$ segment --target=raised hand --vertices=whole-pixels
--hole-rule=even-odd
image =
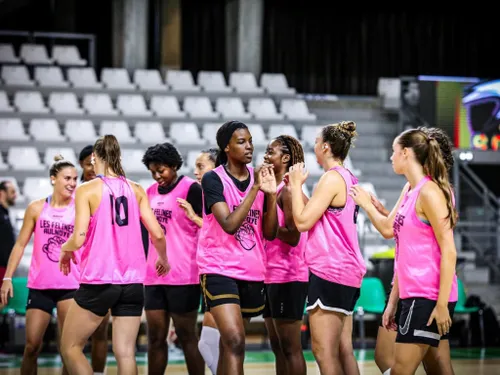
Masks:
[[[276,193],[277,186],[276,185],[276,181],[274,173],[274,169],[272,165],[268,164],[263,164],[260,169],[260,182],[261,180],[260,190],[264,192],[264,193],[271,194]]]
[[[349,194],[353,199],[357,205],[364,209],[371,204],[372,204],[372,198],[371,196],[368,192],[358,185],[355,185],[350,188]]]
[[[288,174],[288,180],[290,185],[297,185],[302,186],[306,180],[309,175],[309,171],[305,170],[305,165],[302,161],[301,163],[297,163],[291,167],[290,168]]]
[[[191,220],[192,220],[197,216],[193,209],[191,204],[185,200],[181,198],[177,198],[177,202],[179,206],[183,209],[187,217]]]

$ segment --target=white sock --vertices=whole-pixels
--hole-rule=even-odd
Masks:
[[[208,367],[211,371],[213,375],[216,375],[219,356],[219,346],[220,334],[218,330],[214,328],[205,326],[202,329],[200,339],[198,345],[199,351]]]
[[[389,369],[384,372],[383,375],[390,375],[391,371],[390,367]]]

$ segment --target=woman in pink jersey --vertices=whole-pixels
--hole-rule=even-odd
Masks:
[[[276,184],[272,167],[265,165],[255,170],[246,164],[252,163],[253,147],[251,135],[246,125],[238,121],[228,121],[218,129],[216,137],[220,152],[217,158],[217,167],[203,176],[202,183],[204,199],[203,226],[201,230],[198,248],[197,259],[205,303],[213,316],[221,334],[219,362],[219,369],[228,374],[243,374],[243,365],[245,349],[245,335],[243,319],[261,315],[265,304],[264,288],[265,268],[264,239],[271,241],[275,238],[277,229],[276,196]]]
[[[145,153],[142,160],[156,182],[148,188],[146,192],[152,209],[166,235],[169,260],[172,267],[168,275],[158,276],[156,269],[157,253],[152,251],[148,251],[146,275],[144,282],[145,288],[145,308],[148,327],[148,370],[150,374],[164,374],[168,361],[168,351],[166,347],[166,341],[171,317],[185,356],[189,375],[204,374],[204,363],[198,348],[198,336],[196,328],[197,318],[201,295],[196,257],[199,230],[199,226],[186,216],[183,209],[179,206],[178,199],[183,199],[189,203],[197,215],[202,214],[202,194],[201,187],[194,179],[177,174],[183,163],[182,157],[177,150],[170,142],[149,147]]]
[[[362,280],[366,270],[365,262],[360,251],[356,226],[358,207],[346,192],[358,181],[343,165],[356,132],[356,123],[348,121],[323,127],[316,139],[314,148],[318,163],[322,166],[325,172],[320,179],[309,201],[305,205],[302,194],[302,185],[306,180],[308,173],[304,173],[304,163],[299,163],[291,167],[288,178],[292,194],[292,212],[297,229],[301,232],[310,231],[305,256],[310,272],[307,309],[309,311],[313,353],[318,363],[321,373],[334,374],[338,373],[357,374],[359,370],[353,353],[352,340],[352,315],[356,302],[359,297]]]
[[[83,184],[76,189],[76,207],[75,232],[61,248],[60,269],[66,275],[74,266],[71,261],[75,250],[82,248],[80,266],[81,270],[80,285],[66,319],[61,340],[62,353],[64,362],[71,374],[88,375],[94,373],[83,353],[83,349],[88,339],[101,323],[110,308],[113,319],[113,349],[120,373],[138,373],[135,358],[135,346],[144,302],[143,285],[146,268],[146,262],[141,235],[140,220],[144,224],[149,233],[154,247],[158,253],[156,268],[159,275],[167,273],[169,269],[166,254],[166,245],[164,233],[152,211],[145,192],[140,185],[126,179],[121,163],[120,147],[114,135],[106,135],[96,141],[93,152],[95,172],[98,178]]]
[[[202,323],[202,330],[198,344],[198,348],[206,364],[211,371],[213,375],[217,373],[218,362],[219,358],[219,350],[220,334],[212,314],[206,308],[205,303],[202,303],[202,311],[204,315]],[[214,169],[218,151],[215,147],[210,149],[201,151],[195,162],[194,174],[197,180],[200,184],[204,174]],[[186,199],[178,198],[179,206],[184,210],[187,217],[201,228],[203,224],[202,218],[194,210],[191,204]]]
[[[448,152],[443,153],[443,149],[435,136],[435,131],[420,128],[406,131],[394,140],[392,160],[395,173],[406,175],[408,182],[404,189],[395,213],[386,218],[379,214],[370,201],[368,194],[358,187],[354,187],[351,192],[355,200],[364,208],[375,227],[387,238],[396,237],[396,255],[394,285],[383,318],[383,326],[388,329],[398,328],[395,318],[399,298],[401,298],[401,309],[394,356],[394,364],[386,373],[414,372],[422,359],[428,372],[453,373],[449,355],[448,333],[452,315],[458,296],[455,272],[456,256],[452,229],[456,220],[452,191],[448,179],[448,172],[445,160],[449,158]],[[406,356],[402,357],[402,349],[406,351]]]
[[[386,329],[383,325],[381,320],[378,331],[375,352],[375,361],[381,372],[388,375],[394,362],[394,350],[397,333],[397,329]],[[442,336],[437,350],[432,349],[428,351],[422,362],[426,372],[430,374],[453,375],[450,357],[450,351],[448,335]],[[447,170],[449,171],[453,168],[454,160],[452,153],[453,144],[447,135],[442,129],[436,128],[423,128],[418,128],[425,132],[431,137],[435,138],[439,145],[444,161]],[[376,198],[372,196],[371,199],[372,203],[379,213],[386,217],[391,217],[391,212],[393,219],[399,207],[400,198],[390,213]],[[394,320],[398,323],[401,310],[401,302],[399,300]],[[393,224],[387,225],[389,229],[389,235],[385,235],[386,238],[393,238]],[[409,186],[407,183],[402,192],[401,197],[408,191]],[[387,303],[389,300],[390,290],[387,295]]]
[[[277,187],[277,201],[278,225],[277,238],[265,244],[266,256],[266,275],[265,279],[267,296],[265,309],[263,315],[269,335],[271,346],[276,358],[276,374],[301,375],[306,373],[306,365],[303,354],[301,340],[301,329],[308,284],[309,272],[304,259],[304,253],[307,240],[307,231],[301,234],[297,229],[293,220],[290,188],[284,184],[283,178],[291,166],[304,161],[304,154],[302,146],[298,140],[288,135],[281,135],[269,143],[264,158],[265,162],[273,166]],[[303,194],[303,198],[307,203],[307,198]]]
[[[34,244],[28,278],[28,286],[29,290],[26,317],[26,341],[21,369],[21,374],[32,374],[37,372],[37,357],[42,347],[44,334],[51,320],[53,309],[57,308],[58,327],[60,332],[67,315],[68,309],[79,285],[80,270],[77,264],[66,277],[60,273],[58,263],[61,246],[70,236],[73,232],[75,217],[75,206],[73,198],[73,193],[77,183],[77,172],[74,165],[56,155],[55,162],[51,167],[49,173],[54,192],[48,197],[36,200],[30,203],[26,210],[22,227],[10,257],[1,290],[1,296],[2,304],[6,304],[9,296],[13,297],[12,277],[23,256],[25,248],[34,232]],[[75,252],[75,258],[79,259],[79,254]],[[65,367],[62,373],[67,373]]]
[[[108,328],[110,313],[108,312],[101,324],[92,335],[91,340],[91,358],[92,368],[94,372],[94,375],[103,375],[105,370],[108,350]],[[92,161],[93,145],[88,145],[81,150],[79,156],[79,164],[83,171],[80,180],[82,183],[90,181],[96,177]]]

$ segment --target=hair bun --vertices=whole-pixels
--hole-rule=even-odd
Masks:
[[[353,121],[342,121],[338,125],[342,133],[343,133],[349,137],[350,138],[352,138],[356,136],[357,135],[356,128],[356,123]]]
[[[57,162],[61,160],[64,160],[64,157],[60,154],[58,154],[54,156],[54,161]]]

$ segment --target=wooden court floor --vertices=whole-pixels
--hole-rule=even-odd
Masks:
[[[456,349],[452,351],[452,361],[454,369],[456,375],[500,375],[500,348],[496,349]],[[274,365],[274,358],[271,352],[263,351],[255,351],[246,353],[245,366],[245,374],[251,374],[267,375],[275,374]],[[360,369],[361,375],[381,375],[373,359],[373,350],[357,350],[356,355]],[[61,367],[60,357],[56,355],[43,355],[39,360],[38,375],[59,374]],[[19,374],[20,357],[3,355],[0,358],[0,375],[10,374]],[[170,361],[166,373],[170,375],[184,375],[188,372],[182,358],[175,358]],[[320,374],[317,366],[313,359],[312,355],[309,350],[305,355],[308,365],[308,374]],[[147,374],[146,353],[138,353],[137,360],[140,374]],[[108,362],[106,373],[110,375],[117,374],[116,364],[112,356],[108,356]],[[417,372],[418,375],[426,374],[421,367]],[[205,374],[210,374],[208,368]]]

